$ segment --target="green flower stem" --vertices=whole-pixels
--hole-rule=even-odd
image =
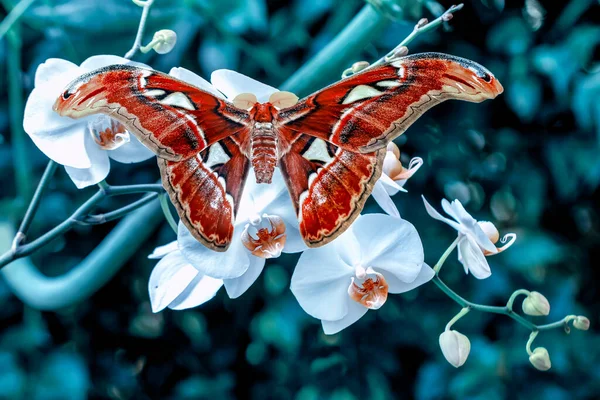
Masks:
[[[0,23],[0,39],[2,39],[18,21],[20,18],[35,1],[36,0],[23,0],[18,3]],[[6,7],[8,3],[3,2]]]
[[[539,331],[534,331],[532,332],[531,332],[530,336],[526,344],[526,350],[529,356],[530,356],[534,353],[531,350],[531,346],[533,342],[539,333]]]
[[[28,138],[23,129],[24,97],[23,99],[21,61],[21,40],[18,33],[18,24],[15,18],[7,35],[8,52],[7,57],[8,90],[10,118],[11,139],[17,197],[19,201],[24,202],[31,196],[32,190],[31,182],[33,181],[31,170],[31,165],[27,156],[27,142]]]
[[[105,198],[111,196],[150,192],[161,193],[165,191],[160,184],[150,184],[119,186],[110,186],[104,182],[100,182],[98,191],[75,211],[69,218],[45,234],[30,243],[15,246],[9,251],[0,257],[0,268],[19,258],[26,256],[36,251],[67,231],[71,229],[77,224],[84,222],[88,219],[88,214]],[[147,202],[137,202],[130,205],[128,210],[132,210],[138,208]],[[124,209],[120,209],[117,213],[122,214]],[[19,235],[17,235],[15,241],[19,241]]]
[[[17,297],[30,307],[42,310],[55,310],[70,306],[85,299],[101,288],[150,237],[158,225],[164,220],[158,202],[153,201],[124,218],[88,256],[66,274],[56,277],[48,277],[39,272],[29,258],[21,258],[0,271],[0,273]],[[9,243],[14,232],[8,224],[0,224],[0,246]]]
[[[558,321],[549,324],[541,325],[537,325],[529,321],[520,315],[516,313],[507,307],[492,306],[482,305],[468,301],[459,295],[451,289],[436,275],[432,280],[440,290],[462,307],[482,312],[505,315],[511,318],[530,330],[535,331],[541,331],[550,330],[563,327],[564,328],[568,328],[568,322],[572,321],[575,317],[573,316],[568,316]]]
[[[101,214],[89,215],[78,221],[80,223],[86,225],[96,225],[101,224],[117,219],[121,218],[127,215],[141,207],[153,201],[158,198],[159,194],[157,193],[152,193],[138,200],[120,208],[106,213]]]
[[[143,2],[138,1],[134,1],[137,5],[143,7],[142,14],[140,22],[134,43],[131,49],[125,54],[124,58],[130,59],[134,57],[138,50],[140,49],[142,40],[144,33],[146,22],[152,5],[155,0],[147,0]]]
[[[352,21],[325,47],[280,86],[281,90],[291,91],[301,96],[321,88],[339,77],[339,72],[345,69],[362,49],[388,24],[389,20],[370,5],[365,5]]]
[[[468,307],[464,307],[463,309],[448,322],[445,328],[445,331],[449,331],[454,324],[469,312],[470,312],[470,308]]]
[[[438,275],[440,270],[447,258],[458,244],[461,238],[460,234],[454,241],[447,249],[440,258],[434,267],[434,272]]]
[[[49,183],[58,165],[55,161],[50,160],[35,191],[31,201],[13,242],[13,248],[18,247],[25,238],[30,225],[36,213],[42,196],[45,189]]]
[[[371,65],[372,66],[378,65],[386,62],[389,58],[393,57],[396,52],[402,47],[408,46],[415,38],[421,34],[428,32],[436,28],[440,25],[445,22],[449,15],[450,19],[453,13],[462,9],[464,5],[462,4],[451,6],[448,10],[447,10],[439,17],[432,21],[422,26],[416,25],[411,34],[407,37],[391,51],[385,56],[380,59],[376,62]]]
[[[523,289],[519,289],[512,294],[509,299],[506,306],[507,309],[512,310],[513,308],[513,304],[516,298],[520,295],[524,295],[528,296],[530,293],[530,291]]]
[[[166,219],[173,231],[177,234],[178,232],[178,228],[177,223],[174,218],[169,207],[170,202],[168,197],[165,193],[160,195],[159,200],[160,200],[161,208]]]

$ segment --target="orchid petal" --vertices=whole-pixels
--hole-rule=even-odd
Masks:
[[[349,299],[347,291],[354,272],[353,267],[342,261],[336,251],[335,242],[322,247],[308,250],[300,256],[291,279],[291,290],[302,308],[310,315],[318,319],[335,320],[341,319],[347,314],[348,308],[347,298]]]
[[[342,318],[338,320],[322,320],[322,326],[324,333],[328,335],[332,335],[337,333],[356,322],[363,316],[367,313],[368,309],[360,304],[351,300],[347,295],[347,302],[348,311],[346,315]]]
[[[298,253],[309,249],[302,237],[299,231],[297,221],[290,221],[284,220],[286,227],[286,242],[283,249],[283,253]]]
[[[465,272],[470,271],[475,278],[480,279],[488,278],[491,274],[491,270],[487,261],[482,251],[474,239],[467,235],[458,243],[458,258],[465,268]]]
[[[34,83],[35,87],[47,84],[54,84],[56,80],[60,80],[63,88],[64,87],[78,76],[86,72],[72,62],[63,59],[51,58],[38,66],[36,70]]]
[[[148,65],[130,60],[119,56],[113,55],[95,55],[87,59],[81,64],[81,68],[91,71],[111,65],[121,64],[130,65],[143,68],[150,69]]]
[[[407,221],[382,214],[368,214],[362,216],[352,225],[351,229],[360,245],[361,253],[361,260],[360,264],[364,267],[372,267],[386,270],[404,282],[411,282],[415,280],[419,273],[424,260],[424,253],[420,238],[414,226]]]
[[[110,161],[105,151],[99,148],[90,135],[85,135],[84,139],[86,147],[86,152],[90,159],[91,163],[90,167],[81,169],[68,166],[64,166],[66,171],[78,189],[81,189],[98,183],[106,178],[110,170]]]
[[[387,175],[386,174],[382,174],[379,179],[378,182],[382,184],[386,191],[391,197],[401,191],[403,192],[407,192],[407,190],[405,189],[399,184]]]
[[[152,311],[156,313],[162,310],[166,307],[182,293],[199,273],[194,267],[187,262],[180,252],[172,252],[167,255],[157,263],[151,274],[148,285]]]
[[[279,90],[232,70],[220,69],[221,70],[214,71],[211,76],[211,81],[214,87],[224,94],[229,100],[233,99],[238,95],[242,93],[253,93],[261,103],[267,102],[271,94]]]
[[[388,284],[388,292],[394,294],[403,293],[414,289],[418,287],[431,280],[435,275],[433,269],[426,264],[423,264],[420,271],[415,280],[411,282],[407,283],[402,281],[392,274],[385,274],[385,270],[380,272],[385,275],[385,278]]]
[[[240,239],[241,232],[243,231],[243,226],[236,226],[234,230],[232,243],[226,252],[218,252],[208,248],[196,240],[180,220],[178,228],[178,238],[179,248],[188,261],[204,275],[220,279],[226,279],[239,277],[246,272],[250,265],[250,253],[243,245]]]
[[[215,89],[212,84],[193,72],[181,67],[175,67],[170,70],[169,75],[170,75],[189,84],[193,85],[202,90],[212,94],[220,98],[225,98],[222,93]]]
[[[376,201],[382,209],[384,211],[389,215],[400,219],[400,214],[395,204],[386,190],[383,183],[379,179],[375,184],[373,190],[371,194]]]
[[[460,224],[454,221],[442,216],[439,212],[428,203],[424,196],[421,196],[424,202],[425,207],[427,212],[431,217],[435,219],[443,222],[449,225],[459,232],[463,232],[465,230],[460,225]],[[445,198],[442,202],[443,205]]]
[[[179,310],[196,307],[212,299],[223,285],[223,281],[198,273],[183,291],[168,306],[170,309]]]
[[[163,246],[156,247],[152,253],[147,257],[150,259],[160,259],[172,252],[178,250],[178,245],[177,241],[173,241]]]
[[[138,163],[149,159],[155,156],[155,154],[145,146],[133,135],[129,133],[130,137],[130,141],[112,150],[108,150],[107,154],[112,159],[121,163]]]
[[[224,283],[228,296],[233,299],[237,298],[247,291],[250,287],[257,279],[263,271],[265,263],[265,259],[251,255],[250,256],[250,265],[248,269],[244,274],[237,278],[225,279]]]

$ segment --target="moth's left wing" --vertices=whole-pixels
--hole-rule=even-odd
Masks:
[[[181,161],[170,161],[162,158],[158,159],[163,184],[179,214],[181,220],[195,238],[207,247],[216,251],[225,251],[231,242],[233,235],[235,218],[248,172],[250,163],[247,157],[240,149],[240,141],[244,138],[234,135],[213,144],[195,156]]]
[[[311,247],[318,247],[330,242],[340,235],[358,216],[371,192],[375,183],[381,174],[382,162],[385,155],[385,149],[363,154],[345,150],[323,140],[303,134],[294,134],[284,138],[289,147],[286,152],[280,157],[279,166],[290,193],[298,218],[300,232],[306,244]]]
[[[449,99],[479,102],[496,97],[504,89],[488,70],[472,61],[440,53],[424,53],[397,58],[378,66],[374,66],[325,88],[302,100],[295,105],[281,110],[277,121],[281,131],[288,134],[297,133],[318,137],[346,150],[363,153],[368,153],[386,147],[387,143],[404,132],[413,122],[432,106]]]
[[[118,121],[159,157],[172,161],[181,161],[193,156],[219,140],[237,134],[247,134],[249,130],[249,116],[246,110],[239,109],[223,98],[166,74],[148,69],[129,65],[111,65],[87,73],[77,78],[68,85],[56,101],[54,108],[61,116],[80,118],[95,114],[104,114]]]

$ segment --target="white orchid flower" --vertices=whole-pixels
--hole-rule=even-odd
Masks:
[[[216,252],[207,248],[196,240],[180,221],[178,232],[178,247],[185,259],[203,275],[223,280],[228,295],[232,298],[236,298],[243,294],[255,281],[263,270],[266,258],[276,258],[283,252],[290,253],[302,251],[306,248],[300,234],[296,215],[281,173],[276,169],[271,184],[256,184],[253,172],[249,172],[248,177],[236,217],[232,243],[226,252]],[[190,71],[182,68],[175,68],[170,71],[171,75],[223,98],[232,99],[243,93],[253,93],[261,103],[268,101],[269,97],[278,90],[236,72],[228,70],[216,70],[211,77],[212,84]]]
[[[63,59],[49,59],[37,68],[35,76],[35,86],[27,101],[24,114],[24,128],[38,148],[47,156],[58,163],[64,165],[67,172],[77,187],[82,188],[98,183],[108,175],[110,168],[109,158],[122,163],[132,163],[144,161],[155,155],[144,146],[119,123],[104,115],[96,115],[76,120],[66,117],[62,117],[53,111],[53,104],[64,89],[66,85],[79,76],[92,70],[114,64],[129,64],[148,68],[148,66],[113,55],[100,55],[88,58],[79,66]]]
[[[507,249],[513,244],[516,239],[516,234],[510,233],[504,236],[501,242],[506,244],[500,248],[495,246],[499,239],[499,232],[493,223],[486,221],[477,221],[467,212],[459,200],[455,200],[451,202],[445,199],[442,200],[442,209],[454,219],[445,218],[429,204],[424,197],[422,197],[428,214],[433,218],[446,223],[458,231],[458,259],[462,263],[466,274],[470,272],[478,279],[485,279],[491,275],[491,270],[485,256],[497,254]]]
[[[148,285],[152,311],[156,313],[167,307],[177,310],[196,307],[212,299],[223,285],[223,281],[202,274],[186,260],[182,253],[178,250],[176,241],[157,248],[148,258],[155,259],[160,259],[151,274]]]
[[[406,192],[403,187],[406,183],[419,169],[423,165],[423,160],[419,157],[415,157],[410,160],[408,168],[404,167],[400,161],[400,151],[396,143],[390,142],[387,147],[386,155],[383,164],[383,170],[380,178],[375,184],[372,195],[382,209],[388,214],[400,218],[399,212],[391,197],[401,191]]]
[[[402,293],[413,289],[430,280],[434,275],[433,270],[425,264],[422,243],[414,226],[405,220],[381,214],[367,214],[359,217],[344,234],[329,244],[319,248],[306,250],[301,256],[291,279],[291,289],[303,309],[312,316],[321,320],[323,329],[326,334],[334,334],[344,329],[358,320],[370,309],[375,310],[380,308],[385,302],[389,293]]]

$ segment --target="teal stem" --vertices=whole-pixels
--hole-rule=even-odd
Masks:
[[[21,17],[27,10],[36,0],[23,0],[16,4],[15,6],[2,21],[0,24],[0,39],[2,39],[11,29],[18,21]],[[4,3],[5,7],[7,5],[5,1]]]
[[[37,210],[44,191],[49,183],[57,168],[58,164],[50,159],[38,185],[24,217],[18,230],[16,237],[20,238],[19,241],[15,241],[14,245],[15,247],[19,245],[21,241],[25,239],[28,230]]]
[[[531,346],[536,337],[538,336],[539,332],[540,331],[534,330],[536,331],[532,331],[528,340],[526,344],[526,350],[529,356],[530,356],[534,353],[531,350]]]
[[[17,297],[30,307],[41,310],[57,310],[74,304],[86,299],[103,286],[138,250],[152,235],[163,219],[158,202],[153,201],[123,219],[88,256],[66,274],[56,277],[49,277],[42,274],[28,258],[21,258],[0,271],[1,275]],[[0,246],[9,243],[14,232],[8,224],[0,224]]]
[[[144,2],[134,2],[143,8],[142,13],[135,40],[133,45],[131,49],[125,54],[124,58],[129,59],[133,58],[141,46],[142,41],[149,12],[154,0],[147,0]]]
[[[160,194],[159,198],[161,206],[161,208],[166,219],[168,223],[172,229],[175,233],[176,234],[178,233],[178,229],[177,224],[173,216],[169,207],[169,199],[165,192],[165,194]]]
[[[433,268],[436,275],[438,275],[441,268],[445,262],[448,257],[456,247],[460,241],[461,240],[461,236],[459,235],[454,241],[446,250],[440,258]]]
[[[15,180],[17,195],[17,199],[22,202],[26,201],[32,195],[32,181],[31,164],[27,155],[27,137],[23,129],[24,99],[22,88],[21,53],[21,40],[18,33],[18,24],[16,20],[11,24],[11,28],[7,33],[8,50],[7,61],[9,109],[13,163],[14,163]]]
[[[379,34],[390,21],[370,5],[366,4],[351,22],[325,47],[280,86],[281,90],[291,91],[301,96],[306,95],[325,86],[338,78],[340,74],[353,60],[368,43]]]
[[[529,297],[530,291],[524,289],[520,289],[513,292],[513,293],[510,297],[507,303],[506,307],[507,309],[512,310],[513,308],[513,304],[517,297],[521,295],[525,295]]]
[[[464,307],[463,309],[448,322],[445,328],[445,331],[449,331],[454,324],[463,317],[470,312],[471,309],[468,307]]]
[[[451,289],[436,275],[432,280],[437,287],[449,297],[462,307],[482,312],[505,315],[511,318],[531,331],[539,331],[550,330],[562,327],[567,327],[568,322],[572,320],[571,316],[566,317],[559,321],[543,325],[537,325],[529,321],[520,315],[516,313],[507,307],[491,306],[483,305],[471,302],[465,299]]]
[[[86,225],[96,225],[101,224],[115,220],[123,217],[127,215],[141,207],[153,201],[158,198],[159,194],[157,193],[152,193],[144,197],[127,205],[115,210],[101,214],[88,215],[77,222],[81,224]]]

